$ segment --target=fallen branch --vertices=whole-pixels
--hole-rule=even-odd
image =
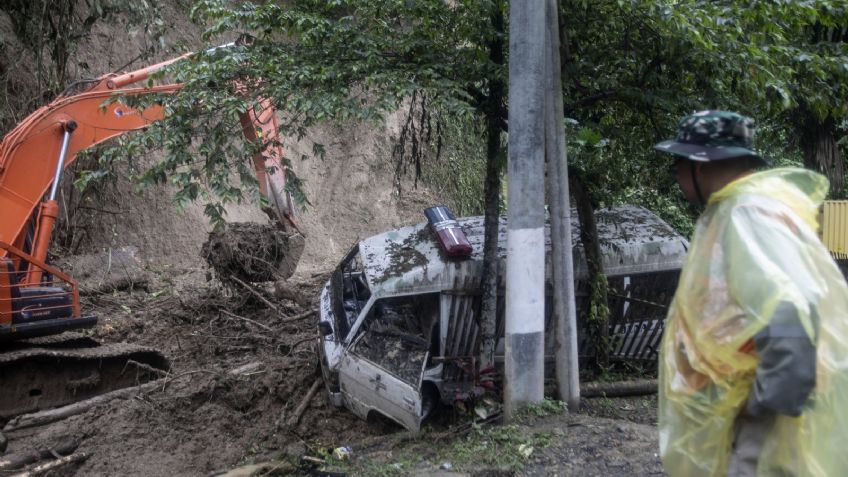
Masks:
[[[281,324],[285,324],[302,320],[311,316],[317,313],[318,309],[310,309],[295,316],[282,321]]]
[[[262,328],[270,332],[274,332],[273,328],[261,323],[251,319],[237,315],[233,313],[223,309],[219,310],[228,316],[238,319],[242,320],[249,323]]]
[[[275,311],[279,313],[279,308],[268,300],[252,287],[248,284],[238,278],[234,276],[227,277],[239,284],[250,292],[264,303],[270,308]]]
[[[78,454],[72,454],[55,460],[38,466],[26,472],[13,475],[12,477],[32,477],[41,475],[67,465],[77,462],[81,462],[90,456],[86,453],[82,452]]]
[[[4,432],[8,432],[26,428],[44,425],[76,415],[80,414],[94,407],[111,401],[115,399],[127,398],[153,388],[157,387],[161,383],[154,381],[142,385],[120,389],[85,400],[62,407],[18,416],[10,420],[3,429]]]
[[[240,366],[229,371],[228,374],[233,375],[246,375],[255,371],[262,367],[264,363],[261,361],[256,361]]]
[[[177,379],[187,376],[201,373],[205,374],[220,375],[217,372],[209,370],[201,369],[196,370],[188,371],[178,374],[169,376],[163,379],[154,382],[149,384],[161,384],[161,391],[164,392],[169,384]]]
[[[581,384],[580,397],[613,397],[636,396],[653,394],[657,393],[658,384],[656,379],[645,379],[643,380],[613,382],[593,382]]]
[[[157,368],[144,363],[139,362],[134,360],[128,359],[127,361],[127,365],[132,365],[138,368],[151,373],[158,375],[162,377],[166,376],[170,374],[168,371]]]
[[[286,357],[291,356],[295,348],[300,345],[308,342],[316,340],[316,336],[311,336],[306,338],[299,340],[291,345],[290,344],[289,349],[286,355],[285,354]]]
[[[20,469],[30,464],[46,458],[54,458],[56,454],[64,455],[73,453],[77,448],[79,443],[70,439],[62,442],[58,445],[49,447],[44,447],[7,455],[0,458],[0,471],[7,471]]]
[[[313,381],[313,383],[309,390],[293,413],[289,418],[286,423],[287,428],[293,428],[298,424],[303,414],[320,387],[323,379],[319,378]]]
[[[280,461],[270,461],[257,464],[252,464],[239,467],[227,471],[217,472],[209,475],[208,477],[247,477],[267,475],[277,475],[280,473],[287,475],[290,473],[296,473],[298,469],[288,462]]]

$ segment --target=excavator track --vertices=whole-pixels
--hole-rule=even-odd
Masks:
[[[16,342],[0,348],[0,420],[22,414],[64,405],[83,400],[118,389],[145,383],[160,378],[169,370],[169,361],[157,349],[125,343],[100,344],[96,340],[74,333],[65,334]]]

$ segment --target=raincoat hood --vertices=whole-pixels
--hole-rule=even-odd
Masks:
[[[675,296],[670,306],[660,351],[658,424],[661,454],[666,471],[672,476],[726,476],[736,417],[749,398],[760,359],[752,347],[752,338],[769,324],[777,309],[788,306],[797,311],[798,321],[816,350],[815,386],[798,418],[778,414],[763,446],[758,465],[758,475],[848,476],[848,309],[848,285],[816,233],[818,209],[829,185],[825,177],[807,170],[787,168],[755,173],[734,181],[712,195],[696,226]]]

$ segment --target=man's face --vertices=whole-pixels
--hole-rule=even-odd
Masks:
[[[682,191],[687,201],[691,204],[696,206],[700,205],[699,201],[693,182],[693,177],[692,168],[696,168],[698,166],[692,161],[680,158],[675,158],[674,168],[675,172],[674,176]]]

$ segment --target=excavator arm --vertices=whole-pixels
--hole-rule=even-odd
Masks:
[[[164,108],[159,104],[139,110],[117,101],[108,101],[117,96],[126,97],[175,92],[183,87],[179,83],[150,86],[136,86],[162,68],[189,55],[180,57],[128,73],[106,75],[92,82],[86,91],[62,96],[32,113],[5,137],[0,145],[0,299],[0,338],[26,328],[24,322],[15,327],[15,317],[21,318],[21,295],[29,295],[31,302],[52,308],[63,308],[57,313],[51,313],[55,326],[49,329],[54,333],[62,330],[64,322],[70,328],[93,325],[80,319],[78,296],[74,280],[48,267],[45,262],[54,224],[59,212],[56,196],[62,173],[76,158],[77,153],[127,132],[142,129],[164,118]],[[263,98],[257,107],[240,115],[245,137],[250,141],[260,141],[264,146],[252,157],[261,192],[267,198],[280,224],[290,224],[297,228],[291,196],[285,189],[285,168],[282,151],[278,138],[277,117],[271,101]],[[38,299],[42,296],[53,297],[67,293],[67,299]]]

